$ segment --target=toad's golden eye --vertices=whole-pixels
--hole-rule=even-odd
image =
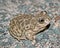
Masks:
[[[38,22],[39,20],[39,23],[43,24],[44,22],[44,18],[39,18]]]

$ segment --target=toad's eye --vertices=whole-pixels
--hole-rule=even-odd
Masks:
[[[40,22],[38,23],[42,23],[40,24],[44,23],[44,19],[42,18],[41,17],[38,21]]]

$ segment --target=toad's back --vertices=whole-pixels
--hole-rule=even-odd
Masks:
[[[34,16],[23,14],[25,15],[22,15],[18,16],[11,20],[10,25],[10,34],[16,38],[19,40],[22,39],[26,39],[25,35],[28,30],[29,30],[33,31],[31,30],[35,27],[34,26],[33,22],[35,22],[35,18],[32,17]],[[33,19],[32,20],[32,18],[33,18]],[[20,39],[18,39],[18,38],[19,38]]]

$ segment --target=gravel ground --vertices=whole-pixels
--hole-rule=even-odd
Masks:
[[[0,48],[60,48],[60,0],[0,0]],[[27,40],[22,40],[19,42],[15,39],[9,34],[9,23],[12,18],[16,15],[21,13],[34,14],[38,12],[40,12],[41,11],[47,11],[48,15],[52,18],[51,25],[49,28],[48,30],[47,28],[47,30],[43,32],[38,34],[37,36],[36,34],[36,40],[37,42],[35,46],[31,44],[31,41]]]

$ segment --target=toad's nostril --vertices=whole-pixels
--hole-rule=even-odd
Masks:
[[[47,18],[45,21],[46,24],[49,24],[50,22]]]

